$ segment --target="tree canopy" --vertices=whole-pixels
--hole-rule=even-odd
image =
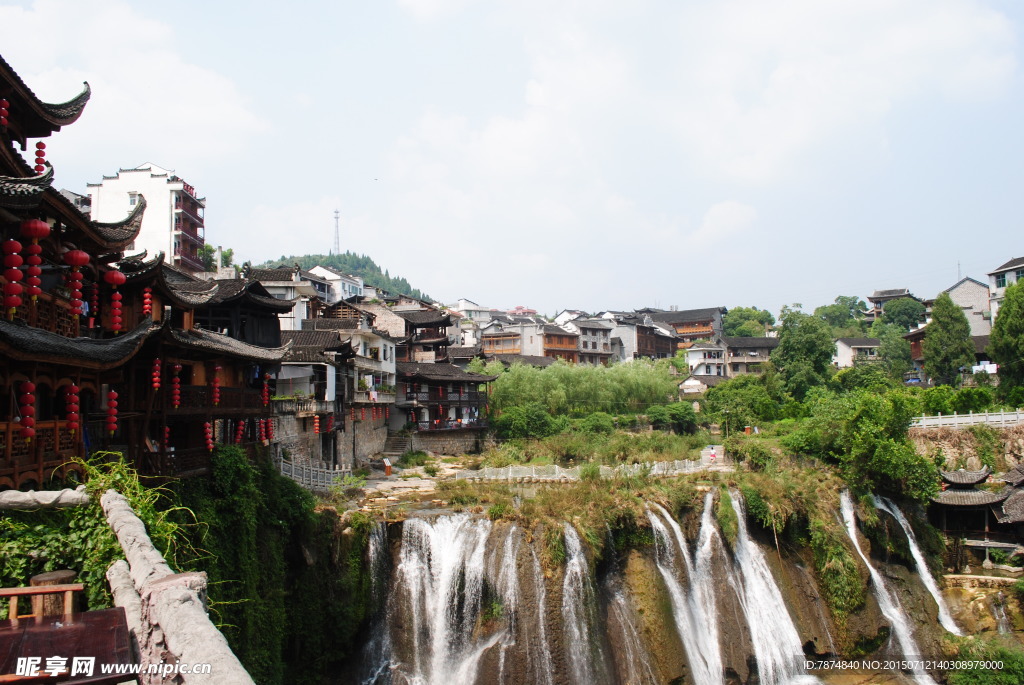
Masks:
[[[910,343],[903,337],[906,330],[896,324],[881,324],[879,328],[874,329],[880,342],[879,351],[883,367],[891,379],[901,380],[904,374],[913,368],[912,355]]]
[[[884,304],[882,320],[885,323],[899,325],[905,332],[916,326],[924,316],[925,306],[920,302],[912,298],[905,297],[892,300]]]
[[[856,325],[863,317],[863,313],[867,306],[864,301],[856,296],[839,296],[835,298],[834,304],[821,306],[815,309],[813,315],[821,319],[834,329],[844,329]]]
[[[768,310],[760,310],[755,307],[736,307],[728,310],[723,319],[723,335],[730,337],[763,337],[768,327],[774,325],[776,319]]]
[[[260,268],[272,267],[278,264],[297,265],[306,270],[318,265],[332,268],[345,273],[361,277],[365,283],[391,293],[408,295],[415,298],[430,300],[429,296],[412,287],[406,279],[401,277],[391,277],[387,270],[382,270],[370,257],[349,252],[343,254],[333,255],[316,254],[299,256],[282,256],[278,259],[267,262]]]
[[[823,319],[804,313],[797,308],[784,307],[781,316],[782,325],[779,336],[780,343],[771,356],[772,361],[782,374],[786,389],[796,399],[802,401],[809,389],[826,381],[829,375],[835,348],[830,329]]]
[[[999,365],[1000,386],[1005,389],[1024,387],[1024,282],[1019,281],[1006,288],[1004,299],[1000,305],[991,333],[988,351],[993,361]]]
[[[199,248],[197,252],[200,260],[203,264],[205,271],[210,272],[216,270],[216,248],[209,243],[206,243]],[[233,249],[222,249],[222,266],[229,267],[233,265]]]
[[[975,359],[974,346],[970,336],[970,325],[961,308],[953,302],[949,294],[944,291],[936,300],[932,310],[932,319],[925,330],[923,345],[924,365],[925,371],[938,385],[953,385],[957,383],[961,369],[973,366]]]

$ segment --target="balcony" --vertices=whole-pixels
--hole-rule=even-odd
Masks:
[[[201,246],[205,244],[205,240],[202,236],[198,235],[198,231],[194,232],[186,230],[176,226],[174,237],[182,237],[187,239],[188,241],[197,246]]]
[[[358,355],[353,358],[353,364],[357,369],[375,371],[384,371],[384,363],[380,361],[367,356],[362,356]]]
[[[736,354],[730,353],[727,360],[731,363],[760,364],[769,361],[770,357],[768,354],[748,353],[738,353]]]
[[[333,401],[327,401],[310,398],[284,398],[272,400],[274,412],[276,414],[292,414],[298,417],[305,417],[312,416],[316,414],[324,414],[335,413],[337,410],[337,403]]]
[[[521,347],[491,347],[489,348],[484,348],[483,351],[486,354],[502,355],[505,354],[521,354]]]
[[[23,322],[32,327],[67,337],[78,337],[80,333],[79,318],[70,312],[70,302],[62,297],[47,293],[42,293],[37,296],[37,300],[33,303],[29,297],[24,297],[25,303],[15,311],[14,321]]]
[[[172,405],[170,384],[166,384],[154,404],[154,409],[166,411],[169,415],[178,414],[213,413],[237,413],[241,410],[246,413],[269,413],[269,408],[263,406],[261,390],[246,388],[220,387],[220,400],[217,406],[213,406],[211,389],[207,386],[181,386],[181,399],[179,407],[175,409]]]
[[[354,391],[352,401],[354,403],[374,403],[381,404],[394,403],[396,400],[396,394],[392,392],[384,392],[378,391],[376,394],[376,399],[371,399],[371,391]]]
[[[66,428],[66,422],[61,420],[40,420],[35,423],[36,436],[29,442],[19,436],[20,424],[13,422],[0,422],[0,476],[8,476],[17,481],[17,475],[32,471],[38,474],[37,485],[41,485],[43,480],[49,477],[52,471],[72,458],[84,456],[80,431],[73,434]]]
[[[478,430],[485,429],[489,427],[487,422],[483,420],[438,420],[429,422],[417,422],[417,431],[448,431],[472,429]]]

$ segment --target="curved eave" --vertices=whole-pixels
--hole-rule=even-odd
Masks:
[[[150,280],[157,278],[163,261],[164,253],[159,251],[153,259],[146,260],[146,251],[137,257],[139,258],[122,260],[118,264],[118,268],[126,277],[128,283]]]
[[[7,62],[0,56],[0,81],[4,81],[9,89],[3,94],[11,103],[11,120],[8,131],[12,138],[17,140],[24,147],[28,138],[39,138],[48,136],[57,131],[63,126],[73,123],[80,117],[91,96],[91,88],[87,82],[83,83],[83,90],[77,95],[66,102],[58,103],[48,103],[43,101],[36,95]]]
[[[259,295],[247,291],[242,295],[245,302],[280,313],[286,313],[292,311],[294,304],[294,300],[282,300],[271,297]]]
[[[37,208],[41,202],[44,193],[51,185],[54,173],[52,165],[46,163],[46,169],[42,174],[22,178],[6,176],[0,176],[0,207],[16,210],[27,210]]]
[[[962,469],[955,471],[940,471],[941,478],[948,483],[958,485],[976,485],[986,481],[992,472],[987,466],[979,471],[969,471]]]
[[[123,220],[116,222],[104,222],[90,221],[89,224],[92,232],[111,248],[124,248],[136,238],[141,228],[143,217],[147,204],[145,197],[139,195],[139,200],[130,214]]]
[[[139,350],[145,341],[160,328],[159,324],[144,322],[124,335],[106,339],[68,338],[50,332],[0,320],[0,351],[8,358],[19,361],[52,363],[101,370],[117,367],[131,359]]]
[[[275,364],[280,363],[291,348],[291,342],[279,348],[266,348],[243,342],[219,333],[198,329],[187,331],[165,328],[165,340],[179,347],[216,356],[225,356],[248,361]]]
[[[958,489],[950,488],[932,497],[932,502],[945,506],[962,507],[981,507],[986,506],[1004,501],[1010,494],[1008,490],[994,492],[972,489]]]

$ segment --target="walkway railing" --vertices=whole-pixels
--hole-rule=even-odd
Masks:
[[[555,465],[533,466],[518,465],[503,467],[488,467],[477,470],[464,470],[456,473],[456,479],[469,480],[519,482],[555,482],[580,480],[580,467],[565,468]],[[706,455],[699,460],[679,460],[638,463],[614,467],[600,466],[600,478],[608,478],[644,475],[658,477],[666,477],[693,473],[713,467],[732,471],[732,463],[724,462],[719,456],[713,464]]]
[[[330,487],[335,484],[335,479],[340,478],[350,473],[348,469],[329,469],[295,464],[280,459],[279,464],[279,470],[282,475],[290,478],[300,485],[312,491],[326,493],[330,491]]]
[[[1010,426],[1024,423],[1024,411],[1019,409],[1015,411],[980,413],[976,413],[929,416],[917,417],[911,421],[910,427],[921,427],[925,428],[940,427],[964,427],[973,425]]]

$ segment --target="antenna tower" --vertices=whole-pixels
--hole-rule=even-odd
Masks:
[[[335,230],[333,246],[333,255],[340,255],[340,226],[339,222],[340,212],[337,210],[334,211],[335,225]]]

